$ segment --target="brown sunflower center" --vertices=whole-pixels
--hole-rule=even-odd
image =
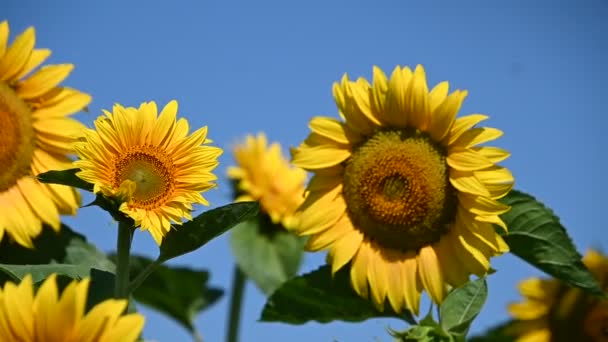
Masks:
[[[175,179],[173,162],[165,153],[151,146],[148,145],[144,146],[136,146],[117,158],[112,164],[114,164],[112,186],[117,189],[124,181],[128,180],[133,181],[136,185],[132,200],[131,206],[136,208],[149,209],[153,209],[164,204],[174,191],[175,187]]]
[[[448,169],[445,158],[446,154],[442,148],[431,141],[427,135],[414,129],[379,131],[356,149],[351,157],[347,162],[344,174],[344,195],[350,217],[356,227],[368,237],[389,248],[417,251],[422,247],[438,240],[441,235],[447,232],[449,223],[453,221],[456,205],[455,191],[450,184],[448,178]]]
[[[36,144],[34,131],[32,124],[31,112],[28,106],[17,94],[11,87],[4,82],[0,81],[0,192],[4,191],[12,187],[22,177],[31,173],[31,165]]]

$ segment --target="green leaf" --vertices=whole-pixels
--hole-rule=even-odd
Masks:
[[[89,276],[90,268],[82,265],[58,264],[26,265],[0,264],[0,272],[2,272],[15,282],[20,282],[27,274],[31,274],[33,282],[33,284],[45,279],[50,275],[54,273],[76,279],[81,279]]]
[[[241,222],[256,216],[260,206],[255,202],[239,202],[216,208],[205,212],[192,220],[181,225],[173,226],[171,230],[165,237],[160,247],[160,254],[157,260],[164,261],[194,251]]]
[[[90,270],[90,275],[91,279],[88,292],[87,302],[86,309],[87,311],[96,305],[106,300],[114,297],[115,275],[112,273],[94,268]]]
[[[170,267],[161,265],[136,289],[133,295],[135,300],[165,314],[174,319],[192,333],[195,331],[194,320],[198,314],[216,302],[223,294],[223,290],[208,286],[209,275],[207,271],[193,269],[182,267]],[[130,263],[130,273],[133,278],[153,262],[149,259],[141,256],[131,256]]]
[[[505,197],[501,199],[502,203],[512,206],[511,210],[500,216],[509,228],[509,232],[503,236],[512,253],[550,275],[572,286],[580,288],[598,296],[605,296],[597,281],[582,262],[581,257],[565,229],[551,210],[547,208],[533,197],[520,191],[513,190]],[[502,230],[498,228],[499,232],[503,234]]]
[[[485,278],[481,278],[469,282],[458,288],[451,291],[440,307],[440,323],[442,328],[449,333],[456,334],[466,335],[470,325],[481,310],[487,297],[487,286]]]
[[[93,184],[87,182],[75,175],[81,170],[77,168],[72,169],[64,170],[59,171],[55,170],[48,171],[37,175],[37,179],[42,183],[58,184],[70,186],[91,192],[93,191]]]
[[[293,324],[301,324],[311,321],[325,323],[337,320],[355,322],[380,317],[396,317],[415,325],[414,317],[407,311],[402,314],[397,314],[387,304],[383,312],[378,311],[371,302],[358,296],[350,287],[349,268],[345,267],[334,275],[332,280],[330,267],[326,265],[307,274],[290,279],[271,295],[264,308],[261,317],[261,321],[272,322],[281,322]]]
[[[107,255],[99,250],[93,245],[87,242],[85,237],[73,231],[66,225],[63,224],[59,232],[55,232],[49,227],[44,227],[41,234],[33,240],[34,248],[27,248],[11,242],[5,238],[0,245],[0,263],[5,264],[19,264],[19,265],[56,263],[63,264],[83,265],[87,267],[114,272],[115,268],[114,264],[108,259]]]
[[[256,218],[242,222],[232,229],[230,242],[233,254],[238,265],[248,278],[252,280],[265,294],[269,295],[283,283],[297,273],[302,257],[304,240],[288,232],[280,225],[273,224],[265,214],[261,214]]]

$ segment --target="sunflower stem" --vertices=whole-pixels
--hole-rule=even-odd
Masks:
[[[229,322],[226,342],[238,342],[238,332],[242,306],[242,302],[245,286],[246,279],[245,275],[239,267],[239,266],[235,264],[233,273],[233,277],[231,295],[229,317]]]
[[[128,293],[133,293],[145,280],[150,275],[163,263],[159,260],[155,260],[155,261],[151,263],[133,279],[133,281],[129,284],[128,289]]]
[[[118,230],[117,247],[117,259],[115,285],[115,298],[129,298],[129,293],[128,289],[129,283],[129,271],[130,251],[133,234],[133,227],[128,223],[119,220]]]

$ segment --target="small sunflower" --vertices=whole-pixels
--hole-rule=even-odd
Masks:
[[[306,177],[306,172],[299,168],[294,167],[282,156],[280,144],[276,143],[267,146],[267,137],[262,132],[255,137],[250,135],[246,137],[244,144],[237,145],[234,149],[234,157],[238,165],[228,168],[228,177],[239,182],[237,188],[239,195],[235,201],[259,201],[262,211],[269,215],[273,223],[280,223],[285,227],[290,227],[294,225],[294,214],[297,208],[302,204]]]
[[[76,174],[81,178],[93,184],[95,193],[101,192],[108,196],[127,196],[119,209],[133,219],[142,230],[149,230],[156,242],[160,245],[164,236],[170,229],[172,223],[181,223],[183,218],[191,220],[192,203],[210,205],[201,193],[215,187],[216,176],[211,172],[218,164],[217,158],[224,152],[221,148],[205,145],[211,142],[207,137],[207,126],[203,127],[188,136],[189,126],[185,118],[176,119],[178,105],[176,101],[170,101],[158,116],[156,102],[143,103],[139,108],[114,106],[112,113],[104,110],[105,116],[100,116],[95,122],[95,130],[87,129],[83,141],[75,144],[76,151],[80,159],[73,164],[82,170]]]
[[[80,197],[78,192],[67,186],[39,183],[33,176],[46,171],[69,168],[72,161],[66,156],[73,152],[71,145],[84,127],[81,123],[67,116],[83,109],[91,100],[90,96],[73,89],[57,86],[71,73],[73,64],[48,65],[33,71],[49,57],[51,51],[47,49],[35,49],[35,29],[31,27],[16,37],[12,44],[8,47],[9,27],[7,20],[0,24],[0,166],[0,240],[5,233],[20,245],[32,247],[32,239],[40,234],[43,224],[48,224],[57,232],[60,228],[60,214],[74,215],[80,204]]]
[[[517,320],[509,328],[508,332],[516,336],[518,342],[568,342],[572,341],[591,342],[608,342],[608,302],[586,294],[580,289],[570,287],[554,279],[547,279],[531,278],[519,283],[519,291],[525,298],[523,302],[511,304],[509,308],[510,313]],[[606,292],[608,289],[608,258],[596,251],[590,250],[582,260]]]
[[[441,82],[429,92],[423,67],[418,65],[413,73],[409,68],[396,67],[389,80],[379,68],[374,68],[372,85],[363,78],[351,82],[345,74],[340,84],[334,84],[333,92],[342,120],[325,117],[314,117],[309,125],[312,132],[300,146],[292,150],[294,164],[315,173],[307,188],[307,199],[299,210],[299,224],[295,231],[301,235],[311,235],[307,247],[312,251],[329,249],[328,260],[334,273],[350,262],[350,277],[353,288],[360,296],[370,299],[382,311],[386,298],[396,312],[408,309],[418,314],[420,294],[425,289],[435,303],[441,303],[447,294],[448,285],[457,286],[467,282],[471,273],[482,277],[490,268],[489,257],[508,251],[508,246],[494,230],[493,223],[507,229],[499,215],[510,209],[496,200],[510,192],[514,178],[506,168],[495,165],[508,157],[509,153],[499,148],[478,146],[501,136],[502,132],[492,128],[473,128],[481,121],[487,119],[486,115],[475,114],[455,119],[467,92],[458,90],[448,95],[448,82]]]
[[[60,297],[55,274],[46,279],[34,295],[34,287],[31,276],[27,275],[18,285],[11,282],[5,283],[4,288],[0,290],[0,341],[63,342],[89,342],[116,341],[127,342],[136,341],[142,330],[144,323],[144,317],[139,314],[122,315],[128,304],[127,300],[109,299],[98,304],[85,313],[88,289],[90,280],[73,281],[65,288]]]

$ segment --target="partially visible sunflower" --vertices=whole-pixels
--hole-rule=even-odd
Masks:
[[[35,294],[31,276],[27,275],[18,285],[11,282],[5,283],[4,288],[0,290],[0,341],[54,342],[129,342],[136,341],[142,330],[144,323],[144,317],[139,314],[122,315],[128,304],[127,300],[108,299],[96,305],[85,313],[85,308],[90,280],[73,281],[65,288],[60,297],[55,274],[45,280]]]
[[[509,305],[509,311],[516,321],[509,327],[508,332],[516,336],[518,342],[568,342],[572,341],[589,342],[608,342],[608,302],[586,294],[580,289],[570,287],[556,279],[547,279],[531,278],[520,282],[519,289],[525,301]],[[604,291],[608,291],[608,258],[596,251],[590,249],[584,258],[583,261],[599,283]]]
[[[334,84],[333,92],[342,120],[325,117],[314,117],[309,125],[312,132],[300,146],[292,151],[294,164],[315,173],[307,188],[308,196],[300,211],[299,224],[295,231],[301,235],[311,235],[307,247],[313,251],[329,249],[328,260],[334,273],[350,262],[350,277],[353,288],[358,294],[371,300],[382,311],[386,299],[397,313],[406,308],[418,314],[420,294],[425,289],[435,303],[441,303],[447,294],[448,285],[457,286],[467,282],[471,273],[482,277],[490,268],[489,258],[507,251],[508,247],[500,236],[494,231],[493,224],[507,229],[499,215],[510,209],[496,200],[508,194],[513,185],[513,177],[507,169],[496,164],[510,155],[500,148],[479,146],[502,135],[500,129],[473,127],[488,117],[479,113],[455,119],[467,92],[458,90],[448,95],[448,82],[441,82],[429,92],[424,68],[418,65],[413,73],[409,68],[396,67],[389,80],[379,68],[374,68],[372,85],[363,78],[351,82],[345,74],[340,84]]]
[[[167,104],[159,115],[155,102],[144,103],[138,108],[115,105],[112,113],[104,110],[105,116],[100,116],[95,122],[95,130],[87,129],[83,141],[75,144],[76,151],[81,159],[73,164],[81,169],[77,174],[80,178],[94,184],[94,193],[101,192],[108,196],[125,196],[120,210],[133,219],[142,230],[149,230],[158,245],[171,227],[171,223],[181,223],[183,218],[191,220],[192,203],[210,205],[201,193],[215,187],[216,176],[211,172],[218,164],[217,158],[224,152],[221,148],[205,145],[211,142],[207,137],[207,126],[203,127],[188,136],[189,126],[185,118],[176,119],[178,105],[176,101],[172,101]]]
[[[234,157],[238,166],[228,167],[228,177],[238,182],[237,189],[240,193],[235,201],[259,201],[262,211],[269,215],[273,223],[280,223],[285,227],[292,227],[295,221],[294,216],[295,211],[303,202],[304,189],[306,178],[306,172],[299,168],[294,167],[282,156],[280,143],[273,143],[268,147],[266,135],[261,133],[256,136],[247,135],[244,144],[237,145],[234,149]]]
[[[60,185],[39,183],[33,176],[51,170],[63,169],[71,167],[71,160],[66,156],[73,152],[71,144],[85,126],[68,116],[83,109],[91,100],[90,96],[74,89],[58,86],[69,75],[73,68],[72,64],[49,65],[32,72],[49,57],[51,51],[47,49],[35,49],[35,29],[31,27],[16,37],[12,44],[8,46],[9,26],[7,21],[2,21],[0,25],[0,240],[5,233],[20,245],[32,247],[32,239],[40,234],[43,224],[48,224],[57,232],[60,228],[60,214],[74,215],[80,204],[80,194],[70,187]]]

